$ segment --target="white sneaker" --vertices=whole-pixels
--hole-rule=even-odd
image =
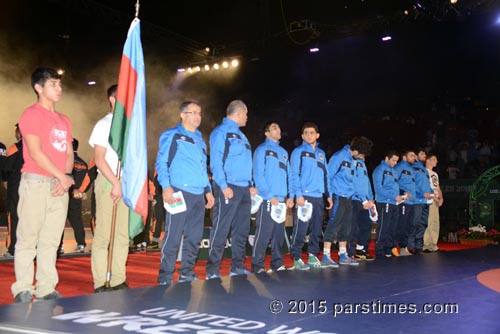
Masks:
[[[85,246],[83,245],[77,245],[77,246],[74,251],[76,253],[84,253],[85,251]]]

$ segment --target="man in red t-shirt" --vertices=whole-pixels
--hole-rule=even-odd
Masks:
[[[68,202],[68,190],[74,182],[72,175],[73,157],[71,126],[69,118],[55,110],[55,104],[60,100],[62,92],[61,77],[53,68],[37,68],[31,76],[32,86],[37,96],[37,102],[24,111],[19,122],[20,129],[23,136],[23,156],[24,162],[19,190],[18,214],[19,218],[14,264],[16,280],[11,289],[15,302],[31,302],[34,294],[37,299],[47,300],[62,297],[55,289],[58,282],[58,276],[55,264],[57,251],[67,216]],[[35,287],[33,286],[35,257],[37,263]]]

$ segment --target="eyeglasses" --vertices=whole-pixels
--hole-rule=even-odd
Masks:
[[[203,112],[199,112],[185,111],[181,112],[183,113],[193,115],[202,117],[203,116]]]

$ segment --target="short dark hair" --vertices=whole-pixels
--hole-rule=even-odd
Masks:
[[[385,156],[386,157],[390,159],[391,158],[394,156],[397,156],[399,159],[399,155],[397,151],[398,150],[392,149],[390,149],[386,151]]]
[[[61,79],[61,75],[57,73],[56,69],[43,67],[39,67],[34,70],[34,71],[31,76],[31,85],[37,96],[38,96],[38,92],[35,89],[35,85],[38,84],[42,86],[43,87],[44,86],[46,81],[50,79]]]
[[[79,141],[75,138],[73,138],[72,143],[73,151],[77,151],[79,146]]]
[[[193,104],[198,105],[201,109],[201,107],[200,103],[196,100],[187,100],[183,102],[182,102],[179,108],[180,113],[181,112],[185,111],[187,107],[191,104]]]
[[[317,125],[318,124],[316,124],[312,122],[307,122],[302,126],[301,133],[302,134],[303,134],[305,129],[308,128],[314,128],[315,131],[319,133],[319,129]]]
[[[352,139],[350,145],[351,150],[353,150],[357,151],[361,154],[365,155],[366,156],[370,155],[371,151],[373,147],[373,142],[367,138],[362,136],[357,136]]]
[[[230,115],[234,114],[237,110],[245,108],[247,108],[246,104],[241,100],[232,100],[227,107],[226,111],[226,115]]]
[[[114,97],[116,97],[116,94],[118,85],[116,84],[115,84],[111,86],[107,89],[107,95],[108,99],[113,96]]]
[[[408,155],[406,154],[412,153],[410,152],[416,153],[415,149],[411,148],[405,148],[401,151],[401,155],[404,156]]]
[[[426,150],[422,147],[417,147],[414,152],[418,155],[420,152],[423,152],[427,154]]]
[[[266,122],[263,128],[264,133],[268,132],[269,131],[272,124],[276,124],[279,125],[279,123],[275,121],[269,121],[267,122]]]
[[[428,154],[427,152],[426,160],[428,160],[433,157],[436,157],[437,159],[437,154],[434,152],[429,152]]]

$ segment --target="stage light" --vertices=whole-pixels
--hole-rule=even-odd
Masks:
[[[459,1],[457,0],[450,0],[450,1],[451,4],[455,4]]]
[[[187,70],[184,68],[181,68],[177,69],[177,72],[184,72]]]
[[[209,71],[210,69],[210,67],[207,63],[204,67],[205,71]]]
[[[57,69],[57,74],[62,75],[66,72],[62,69]]]
[[[218,63],[215,63],[213,66],[214,69],[217,70],[220,68]]]
[[[232,67],[238,67],[239,63],[240,62],[236,59],[233,59],[231,62]]]
[[[195,72],[199,72],[201,70],[200,66],[196,66],[194,69]]]
[[[319,52],[319,48],[315,47],[314,48],[310,48],[309,51],[311,53],[315,53]]]
[[[222,64],[223,69],[224,68],[228,68],[229,67],[229,63],[226,61],[225,60]]]
[[[189,73],[193,73],[193,69],[190,67],[189,66],[188,71]]]
[[[88,81],[88,84],[89,86],[96,85],[96,81]]]
[[[383,38],[382,36],[382,41],[385,41],[383,42],[388,41],[389,41],[393,38],[390,36],[384,36]]]
[[[209,53],[210,52],[210,48],[208,47],[206,47],[205,50],[206,53]]]

